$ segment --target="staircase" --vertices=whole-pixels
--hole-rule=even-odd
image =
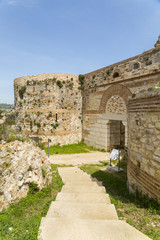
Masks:
[[[92,178],[77,167],[65,167],[63,168],[58,168],[59,173],[65,185],[62,188],[61,192],[57,196],[56,201],[51,203],[49,210],[46,217],[42,218],[38,239],[41,240],[149,240],[149,238],[128,224],[124,221],[118,220],[117,212],[113,204],[111,204],[110,200],[101,182],[99,182],[95,179],[90,179]]]

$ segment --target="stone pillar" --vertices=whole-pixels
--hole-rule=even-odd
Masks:
[[[106,120],[107,128],[107,140],[106,151],[109,152],[110,150],[110,122],[111,124],[110,120]]]
[[[128,142],[128,130],[127,121],[122,121],[122,123],[125,127],[125,145],[127,148]]]

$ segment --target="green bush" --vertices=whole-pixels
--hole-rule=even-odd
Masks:
[[[37,127],[40,128],[41,126],[40,122],[36,123]]]
[[[31,194],[34,194],[39,191],[39,188],[37,184],[33,182],[29,183],[29,192],[27,193]]]
[[[79,76],[79,82],[81,86],[81,88],[84,84],[85,80],[85,76],[81,74]]]
[[[59,80],[56,82],[58,87],[61,88],[63,87],[63,85],[61,81]]]

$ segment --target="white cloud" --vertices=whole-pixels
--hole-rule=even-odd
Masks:
[[[0,6],[7,6],[5,5],[11,6],[15,6],[13,7],[20,6],[27,7],[31,7],[38,1],[36,0],[1,0],[0,2]]]

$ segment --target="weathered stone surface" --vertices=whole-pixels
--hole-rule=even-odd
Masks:
[[[128,127],[129,125],[128,134],[129,134],[128,138],[129,140],[128,145],[130,154],[130,158],[128,164],[128,185],[134,194],[137,190],[143,194],[147,194],[160,202],[160,180],[158,171],[160,167],[160,120],[160,96],[160,88],[156,88],[152,90],[152,96],[146,90],[142,92],[137,95],[135,95],[134,99],[130,99],[128,106],[132,106],[132,108],[128,107]],[[134,122],[138,119],[139,125],[138,124],[135,132]],[[143,101],[143,105],[139,104],[139,102]],[[135,107],[135,111],[131,110]],[[146,108],[148,112],[146,112]],[[136,141],[133,140],[136,139]]]
[[[52,144],[61,144],[61,145],[74,143],[78,143],[82,138],[82,128],[81,124],[82,106],[82,101],[81,90],[77,88],[79,87],[78,76],[70,74],[42,74],[34,76],[27,76],[18,78],[14,80],[15,96],[16,124],[17,129],[21,129],[23,134],[33,137],[37,136],[42,139],[43,142],[47,142],[49,137]]]
[[[50,164],[46,156],[45,152],[38,148],[28,143],[24,143],[16,141],[0,145],[0,193],[1,191],[0,199],[1,201],[0,210],[7,207],[16,200],[26,196],[29,189],[28,184],[32,182],[36,183],[41,190],[45,185],[50,184],[52,179],[51,174],[51,169]]]
[[[160,130],[160,122],[156,122],[155,126],[157,130]]]
[[[154,153],[155,155],[160,157],[160,147],[159,149],[158,147]]]

